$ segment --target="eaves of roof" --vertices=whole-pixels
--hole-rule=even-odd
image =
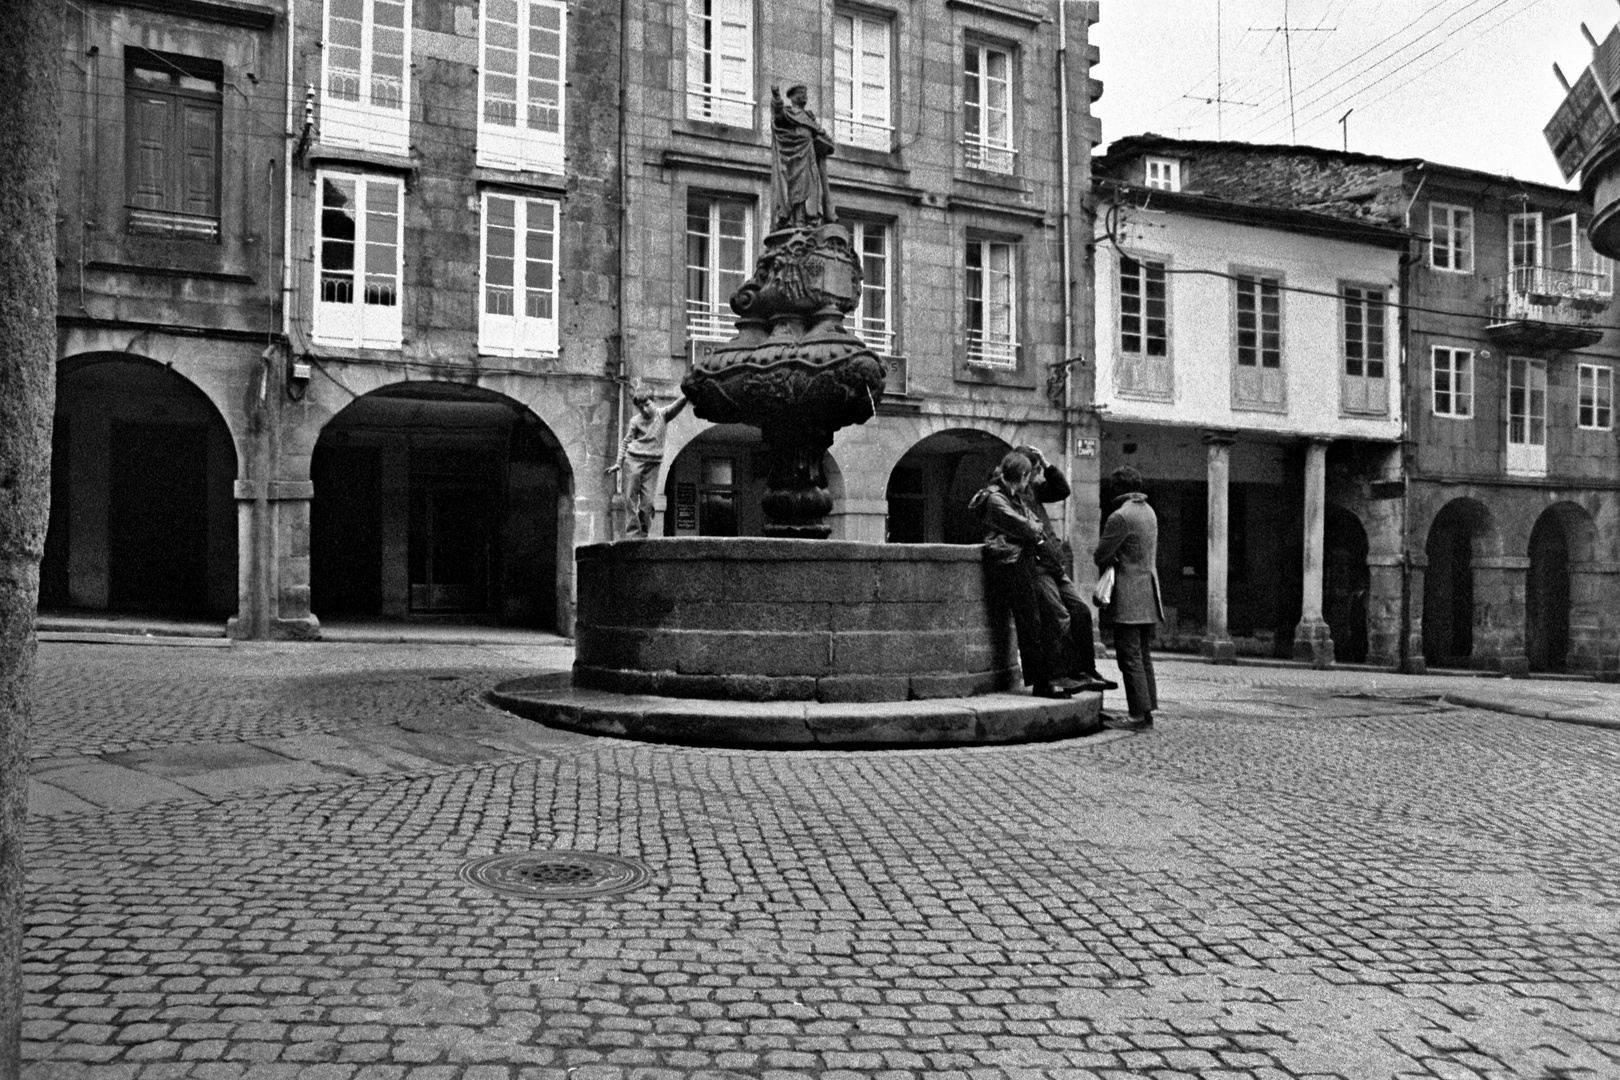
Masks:
[[[1235,202],[1202,195],[1154,189],[1105,178],[1094,178],[1094,190],[1100,200],[1128,201],[1141,208],[1183,213],[1214,220],[1328,238],[1404,251],[1415,235],[1404,230],[1360,222],[1332,215],[1288,208]]]
[[[1391,169],[1423,171],[1461,180],[1499,185],[1506,184],[1552,197],[1580,197],[1579,190],[1520,179],[1509,175],[1444,164],[1421,158],[1395,158],[1305,145],[1250,143],[1228,140],[1182,140],[1149,132],[1139,135],[1124,136],[1109,143],[1106,152],[1093,158],[1098,167],[1106,169],[1109,159],[1120,161],[1146,154],[1172,152],[1195,157],[1201,152],[1250,152],[1269,155],[1304,157],[1327,162],[1377,165]]]

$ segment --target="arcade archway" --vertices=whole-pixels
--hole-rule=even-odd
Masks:
[[[52,504],[41,571],[41,609],[103,609],[228,616],[237,610],[237,524],[233,485],[238,473],[236,447],[219,409],[198,387],[166,366],[126,353],[72,357],[58,366],[52,469]]]
[[[1571,620],[1574,607],[1573,568],[1588,564],[1594,557],[1596,528],[1587,511],[1571,503],[1559,503],[1547,508],[1535,522],[1528,544],[1529,565],[1526,578],[1525,641],[1527,660],[1532,671],[1559,672],[1569,668],[1572,648]]]
[[[457,384],[410,382],[386,387],[356,399],[324,426],[311,459],[311,607],[318,618],[372,617],[491,622],[556,630],[572,567],[562,553],[571,547],[573,476],[565,452],[549,428],[521,403],[493,392]]]
[[[983,542],[983,529],[967,508],[972,495],[982,487],[1011,446],[996,436],[970,429],[953,429],[928,436],[912,446],[891,470],[886,493],[888,508],[887,541],[895,543],[942,543],[975,544]]]
[[[1364,527],[1356,515],[1338,506],[1328,505],[1326,509],[1324,525],[1324,568],[1323,599],[1324,617],[1329,625],[1337,659],[1351,663],[1364,663],[1368,650],[1367,618],[1370,577],[1368,566],[1369,543]]]
[[[1422,616],[1424,657],[1430,667],[1470,667],[1474,651],[1475,591],[1474,558],[1484,552],[1486,542],[1494,530],[1487,508],[1471,499],[1457,499],[1444,506],[1431,523],[1425,545],[1426,567]]]
[[[661,522],[654,522],[654,534],[666,536],[764,536],[764,518],[761,505],[770,471],[768,452],[758,429],[744,424],[722,424],[707,428],[688,442],[667,466],[661,485],[666,498]],[[843,500],[842,474],[831,452],[823,455],[822,467],[827,490],[834,503],[832,522],[837,516]]]

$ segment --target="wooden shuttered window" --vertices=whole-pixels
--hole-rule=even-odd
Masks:
[[[126,141],[126,199],[127,229],[131,234],[159,236],[218,243],[220,236],[220,152],[223,72],[217,63],[132,49],[128,52],[125,103]]]

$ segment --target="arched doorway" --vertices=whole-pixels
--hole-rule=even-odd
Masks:
[[[1011,446],[993,435],[970,429],[956,429],[929,435],[910,448],[891,471],[886,494],[888,510],[887,541],[897,543],[944,543],[975,544],[983,542],[983,530],[966,507],[973,494],[981,488]]]
[[[216,406],[198,387],[166,366],[121,352],[70,358],[58,366],[52,469],[52,503],[41,572],[41,609],[92,609],[228,616],[237,610],[237,523],[233,484],[237,476],[237,453],[228,427]]]
[[[764,536],[764,519],[761,501],[765,494],[770,467],[767,450],[758,428],[742,424],[724,424],[711,426],[693,438],[667,466],[663,484],[665,508],[661,525],[655,523],[654,532],[666,536]],[[828,493],[834,500],[833,523],[843,501],[842,476],[830,451],[823,456],[822,469]]]
[[[1324,528],[1324,553],[1325,567],[1323,589],[1324,616],[1330,628],[1336,657],[1343,662],[1360,663],[1365,661],[1368,649],[1367,620],[1370,574],[1368,568],[1368,540],[1365,530],[1356,515],[1340,507],[1329,505],[1326,509]]]
[[[1431,667],[1470,667],[1474,650],[1475,594],[1473,560],[1492,528],[1488,511],[1472,499],[1457,499],[1443,507],[1431,524],[1425,546],[1427,560],[1422,613],[1424,660]]]
[[[572,473],[564,451],[550,430],[528,408],[500,394],[456,384],[411,382],[387,387],[356,399],[325,426],[314,449],[311,465],[311,608],[321,620],[374,617],[499,623],[555,630],[561,625],[560,605],[572,567],[562,552],[572,544]]]
[[[1588,512],[1572,503],[1559,503],[1547,508],[1535,522],[1528,544],[1529,565],[1526,578],[1525,643],[1529,668],[1534,671],[1559,672],[1570,668],[1572,658],[1572,615],[1577,606],[1572,585],[1572,568],[1589,563],[1594,556],[1596,528]]]

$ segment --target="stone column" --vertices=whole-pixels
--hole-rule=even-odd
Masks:
[[[1235,435],[1228,431],[1210,431],[1201,436],[1207,450],[1208,493],[1207,498],[1207,605],[1204,637],[1201,642],[1201,653],[1214,664],[1234,663],[1236,650],[1228,629],[1228,568],[1229,494],[1228,489],[1231,448]]]
[[[1301,618],[1294,635],[1294,658],[1320,668],[1330,667],[1334,659],[1333,644],[1330,631],[1323,617],[1323,557],[1326,490],[1326,456],[1329,439],[1313,438],[1308,441],[1304,471],[1303,542],[1303,580]]]
[[[1369,575],[1367,611],[1368,646],[1367,663],[1397,669],[1400,664],[1402,608],[1402,559],[1398,553],[1370,553],[1367,560]]]
[[[1607,641],[1614,628],[1608,612],[1613,611],[1617,569],[1616,564],[1592,560],[1581,562],[1571,561],[1569,568],[1570,585],[1569,650],[1566,667],[1568,671],[1587,673],[1603,678],[1614,678],[1618,659]]]
[[[1427,555],[1420,552],[1408,553],[1407,613],[1406,656],[1400,662],[1400,672],[1407,674],[1426,674],[1423,622],[1426,581]]]
[[[1474,590],[1473,661],[1475,667],[1513,676],[1528,675],[1528,664],[1524,639],[1526,582],[1530,559],[1523,556],[1476,556],[1472,562]]]
[[[316,639],[320,637],[319,624],[311,612],[309,526],[313,482],[307,480],[239,480],[235,482],[239,529],[239,564],[238,613],[227,621],[227,635],[239,639]]]

